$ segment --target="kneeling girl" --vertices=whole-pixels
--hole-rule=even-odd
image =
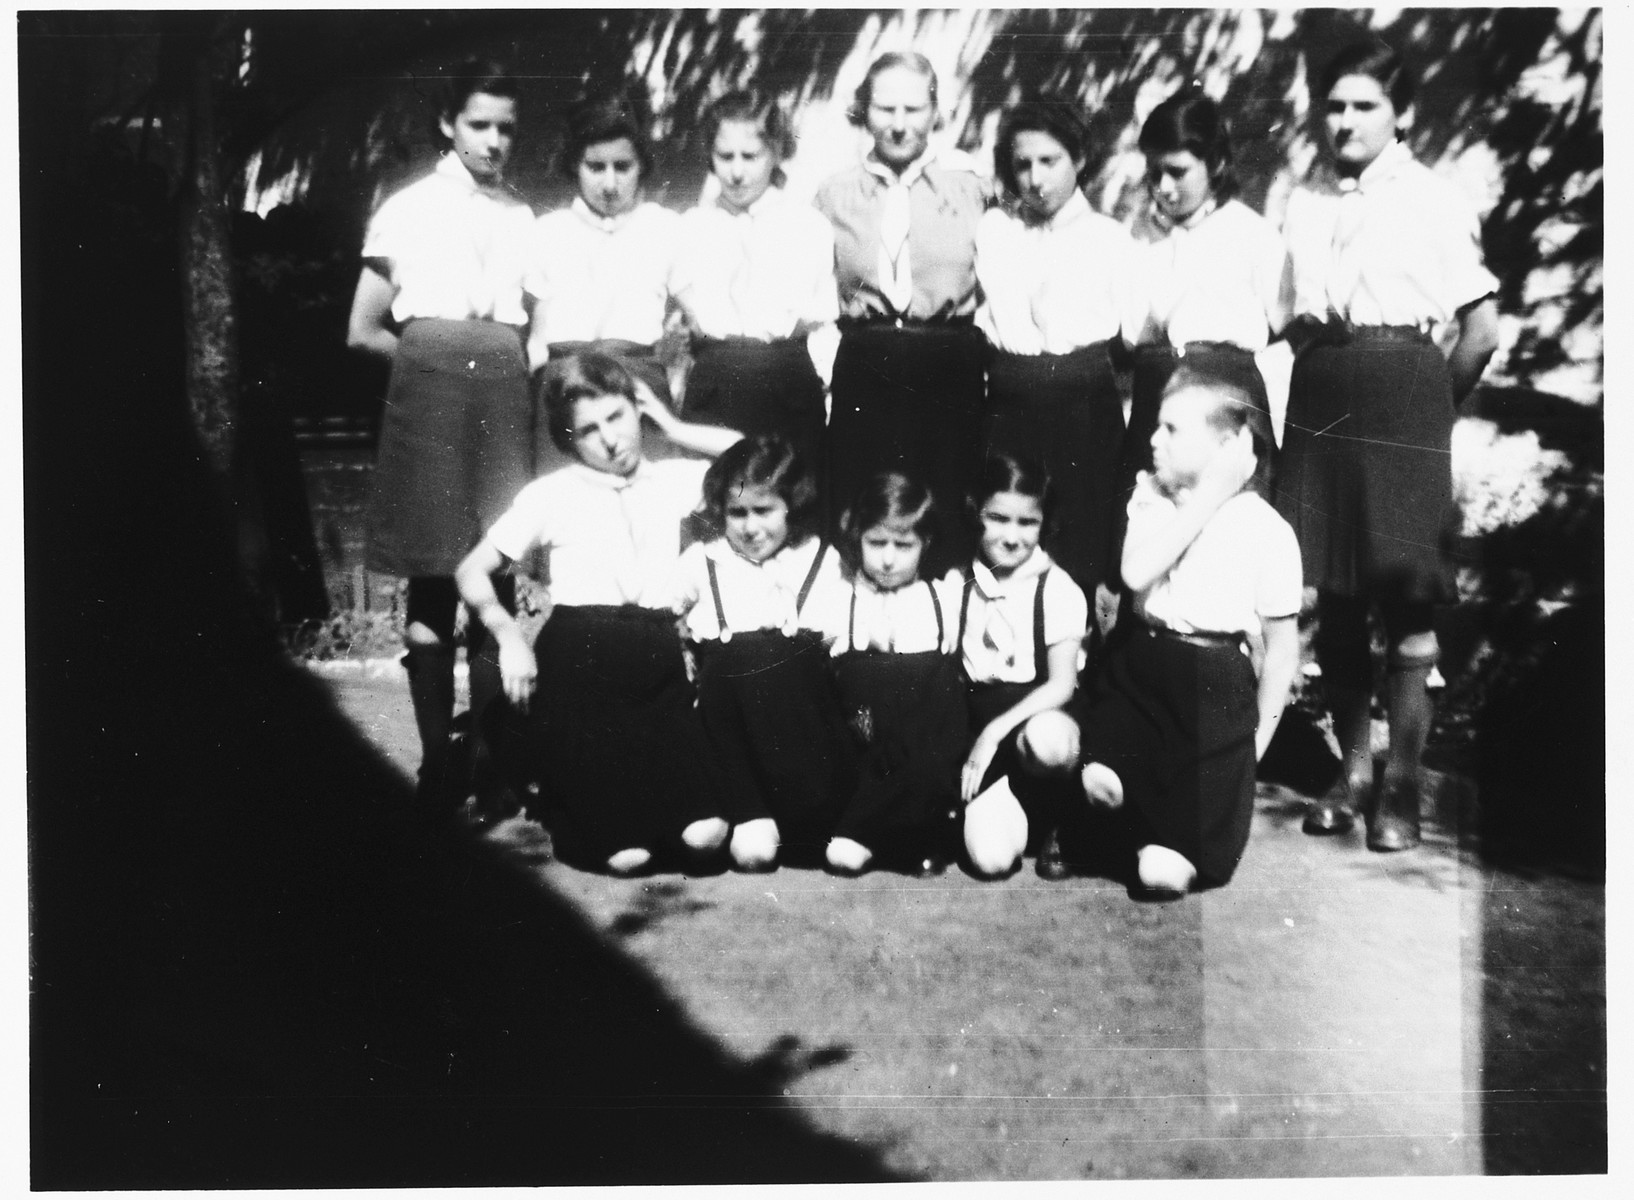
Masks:
[[[1062,784],[1077,763],[1079,743],[1077,724],[1062,709],[1074,695],[1089,612],[1083,591],[1038,544],[1051,514],[1052,493],[1046,473],[1036,463],[1003,454],[988,459],[971,499],[978,530],[978,555],[965,582],[958,617],[958,640],[968,681],[971,726],[978,731],[961,770],[965,846],[972,866],[980,875],[1004,875],[1017,864],[1029,841],[1030,820],[1039,826],[1039,874],[1050,879],[1066,874],[1056,835],[1072,795]]]
[[[813,532],[818,524],[816,486],[806,460],[783,434],[761,434],[736,443],[711,466],[703,481],[705,514],[723,536],[690,546],[681,557],[676,600],[697,665],[698,707],[711,750],[727,778],[726,814],[734,823],[730,852],[740,870],[768,870],[776,865],[780,846],[799,847],[815,859],[830,832],[850,776],[849,750],[828,670],[823,636],[802,617],[815,587],[840,583],[838,554]]]
[[[1291,528],[1249,484],[1262,484],[1272,447],[1269,417],[1242,386],[1181,366],[1164,390],[1152,444],[1154,471],[1140,476],[1131,501],[1121,569],[1136,619],[1116,627],[1094,693],[1084,706],[1082,783],[1091,807],[1124,808],[1136,851],[1138,882],[1151,893],[1183,894],[1197,881],[1220,885],[1230,880],[1246,845],[1253,809],[1256,767],[1280,719],[1299,660],[1297,625],[1302,583],[1299,549]]]
[[[542,411],[554,443],[578,461],[528,483],[459,567],[455,578],[467,606],[496,635],[505,699],[493,719],[506,727],[505,744],[521,744],[522,769],[540,782],[546,801],[561,808],[563,847],[618,874],[642,870],[661,845],[677,837],[695,853],[717,851],[728,836],[717,773],[707,754],[670,602],[683,520],[696,508],[707,463],[695,459],[647,460],[643,455],[643,415],[681,448],[712,456],[737,441],[736,431],[682,423],[658,402],[639,402],[629,370],[607,355],[587,353],[562,361],[543,386]],[[548,553],[553,608],[532,649],[498,599],[489,576],[525,559],[536,546]]]

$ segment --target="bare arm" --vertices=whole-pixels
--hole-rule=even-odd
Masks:
[[[1284,712],[1293,680],[1299,667],[1300,650],[1296,615],[1263,621],[1264,653],[1258,684],[1258,721],[1256,731],[1256,761],[1264,756]]]
[[[743,437],[740,431],[724,427],[684,422],[660,401],[645,384],[637,379],[638,407],[641,414],[649,418],[667,438],[683,449],[712,458],[716,457]]]
[[[399,340],[391,325],[391,307],[397,292],[396,286],[374,266],[366,263],[360,274],[349,317],[347,339],[348,346],[390,359],[395,352]]]
[[[1453,385],[1455,403],[1461,403],[1478,382],[1498,344],[1498,323],[1496,301],[1490,296],[1461,311],[1458,318],[1459,330],[1457,340],[1448,354],[1448,363]]]
[[[459,593],[472,613],[493,635],[498,646],[501,676],[505,694],[520,711],[525,712],[536,683],[537,667],[535,657],[516,620],[502,605],[492,584],[492,576],[510,565],[511,561],[485,537],[457,567],[454,576]]]
[[[1237,494],[1251,477],[1257,462],[1250,433],[1245,426],[1234,435],[1226,451],[1214,455],[1194,486],[1165,522],[1139,536],[1127,536],[1121,562],[1121,571],[1125,585],[1132,591],[1142,591],[1163,577],[1179,560],[1214,514],[1226,501]]]
[[[1063,707],[1072,697],[1076,689],[1079,639],[1067,639],[1048,648],[1046,678],[1009,709],[993,718],[977,737],[968,756],[962,772],[961,789],[962,798],[967,804],[975,798],[983,777],[1002,744],[1009,734],[1035,715]]]

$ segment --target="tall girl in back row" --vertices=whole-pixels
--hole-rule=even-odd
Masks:
[[[406,664],[422,755],[418,788],[422,808],[463,800],[474,780],[452,776],[450,746],[454,696],[455,567],[533,474],[532,421],[522,334],[527,319],[521,275],[533,212],[503,182],[518,123],[515,82],[493,63],[467,62],[449,78],[436,125],[449,147],[432,173],[389,197],[370,220],[348,327],[348,345],[392,360],[367,519],[367,567],[407,579]],[[499,689],[499,668],[487,629],[473,621],[467,631],[475,759],[480,768],[488,760],[476,718]],[[499,580],[500,600],[507,611],[515,605],[510,580]]]
[[[1055,488],[1056,528],[1048,546],[1054,558],[1090,596],[1110,572],[1108,557],[1117,470],[1124,429],[1122,402],[1107,350],[1119,332],[1125,292],[1133,272],[1133,245],[1121,225],[1093,210],[1080,188],[1087,161],[1087,128],[1077,112],[1060,104],[1023,103],[1004,114],[995,146],[995,167],[1010,204],[984,213],[976,235],[976,272],[985,296],[976,321],[990,343],[984,446],[1042,462]]]
[[[1127,502],[1138,472],[1152,468],[1152,443],[1165,384],[1183,359],[1212,377],[1223,379],[1247,392],[1262,410],[1269,413],[1266,386],[1254,359],[1287,324],[1292,287],[1287,251],[1275,226],[1238,199],[1229,128],[1214,101],[1193,84],[1158,104],[1142,126],[1138,144],[1145,157],[1150,203],[1137,220],[1133,233],[1138,247],[1130,307],[1123,321],[1124,336],[1135,356],[1132,402],[1119,479],[1119,493]]]
[[[790,438],[807,461],[816,462],[826,417],[823,385],[807,349],[807,335],[834,320],[837,313],[832,228],[819,212],[786,197],[781,162],[794,153],[794,135],[788,117],[770,96],[740,90],[721,97],[705,113],[702,132],[711,171],[719,187],[718,196],[683,215],[671,288],[691,330],[693,363],[685,388],[684,407],[689,420],[720,424],[751,434],[778,432]]]
[[[1278,508],[1299,536],[1306,585],[1318,588],[1317,658],[1345,764],[1339,784],[1311,807],[1304,828],[1314,834],[1345,832],[1375,786],[1370,744],[1372,673],[1368,616],[1376,608],[1387,640],[1388,759],[1366,833],[1370,850],[1406,849],[1419,843],[1418,765],[1433,714],[1425,681],[1438,656],[1432,605],[1446,595],[1448,582],[1439,547],[1451,501],[1450,441],[1456,405],[1474,388],[1497,344],[1495,280],[1482,264],[1477,216],[1458,188],[1415,161],[1402,139],[1413,121],[1414,82],[1397,52],[1374,41],[1342,50],[1323,72],[1311,99],[1325,125],[1332,161],[1290,197],[1283,228],[1294,260],[1298,322],[1290,334],[1296,350],[1278,485]]]

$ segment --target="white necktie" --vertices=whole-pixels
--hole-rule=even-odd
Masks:
[[[898,176],[886,185],[880,223],[881,251],[879,269],[881,292],[897,314],[906,314],[912,301],[913,293],[909,243],[910,217],[910,187]]]

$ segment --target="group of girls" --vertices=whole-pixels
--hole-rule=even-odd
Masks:
[[[1002,116],[994,154],[1001,200],[959,154],[934,148],[939,81],[922,55],[884,54],[868,71],[849,113],[873,143],[860,164],[826,181],[809,208],[783,194],[781,164],[794,145],[787,115],[757,93],[732,93],[712,106],[703,129],[715,194],[683,216],[642,198],[652,154],[639,116],[622,101],[591,101],[570,114],[566,167],[579,192],[569,208],[536,219],[502,181],[517,119],[514,84],[501,73],[471,69],[457,79],[438,123],[451,148],[432,175],[389,198],[370,223],[350,340],[393,359],[370,522],[369,567],[408,577],[407,666],[424,749],[423,791],[494,792],[499,772],[484,711],[503,690],[512,726],[526,704],[541,746],[562,747],[556,721],[587,719],[569,679],[601,678],[608,646],[647,647],[625,664],[632,688],[681,697],[693,686],[658,617],[656,562],[681,557],[677,521],[698,503],[704,470],[695,460],[649,461],[639,441],[642,414],[694,453],[751,434],[705,491],[721,539],[686,552],[697,706],[652,727],[671,750],[617,754],[649,783],[599,787],[608,808],[688,818],[669,832],[703,855],[726,847],[746,867],[816,838],[836,869],[859,869],[894,838],[932,855],[923,814],[946,802],[951,754],[970,861],[991,874],[1012,866],[1028,827],[1055,829],[1071,807],[1081,728],[1071,703],[1124,712],[1095,685],[1072,701],[1091,599],[1100,629],[1125,629],[1102,679],[1139,629],[1189,635],[1191,650],[1252,645],[1263,693],[1271,625],[1289,615],[1279,586],[1235,614],[1161,615],[1142,596],[1175,569],[1199,584],[1192,544],[1227,505],[1223,487],[1163,479],[1151,449],[1190,431],[1214,449],[1243,440],[1237,410],[1268,411],[1255,353],[1284,337],[1296,352],[1275,504],[1297,535],[1305,585],[1319,592],[1318,659],[1347,765],[1339,785],[1310,808],[1308,833],[1344,832],[1366,806],[1370,847],[1398,850],[1418,841],[1416,771],[1431,712],[1425,681],[1437,655],[1431,617],[1446,577],[1436,546],[1450,491],[1450,422],[1495,347],[1494,281],[1481,265],[1473,212],[1398,140],[1412,122],[1412,82],[1394,51],[1367,43],[1336,56],[1313,92],[1333,154],[1292,197],[1281,232],[1235,197],[1229,132],[1212,100],[1190,88],[1159,104],[1140,132],[1151,202],[1131,232],[1093,209],[1080,189],[1090,154],[1083,123],[1065,104],[1020,103]],[[476,775],[448,779],[456,567],[464,558]],[[516,635],[509,566],[538,545],[549,549],[553,610],[536,659]],[[1377,802],[1371,803],[1369,612],[1387,631],[1391,748]],[[1076,794],[1101,808],[1172,785],[1123,779],[1115,748],[1097,740]],[[790,675],[835,701],[798,740],[754,690]],[[536,771],[565,796],[606,770],[578,746],[542,750]],[[970,685],[965,707],[907,698],[882,660],[918,657],[927,693],[953,695],[951,658]],[[693,341],[690,376],[672,381],[655,352],[668,315],[678,312]],[[821,771],[790,770],[755,756],[778,739],[805,747],[840,746]],[[590,821],[581,839],[611,866],[649,861],[656,834],[611,847]],[[1178,542],[1158,573],[1130,571],[1139,514],[1148,537]],[[1264,731],[1266,697],[1233,685],[1232,729]],[[880,562],[918,552],[919,583],[890,588]],[[1178,405],[1180,432],[1162,417],[1179,366],[1187,392],[1225,401]],[[1230,874],[1224,858],[1191,840],[1180,854],[1216,881]],[[697,785],[670,766],[706,743],[738,749],[704,756]],[[1274,447],[1246,416],[1261,491]],[[769,469],[764,433],[806,466]],[[1193,722],[1130,743],[1202,737]],[[1114,367],[1133,365],[1127,423]],[[942,759],[901,749],[921,736],[942,746]],[[526,486],[554,449],[569,465]],[[784,524],[739,503],[759,491]],[[1151,511],[1167,512],[1181,533],[1152,533]],[[837,330],[831,362],[809,334]],[[918,834],[886,828],[911,808]],[[1239,802],[1219,828],[1247,830]],[[844,629],[830,610],[846,586]],[[925,800],[878,802],[892,788]],[[920,520],[941,509],[936,537]]]

